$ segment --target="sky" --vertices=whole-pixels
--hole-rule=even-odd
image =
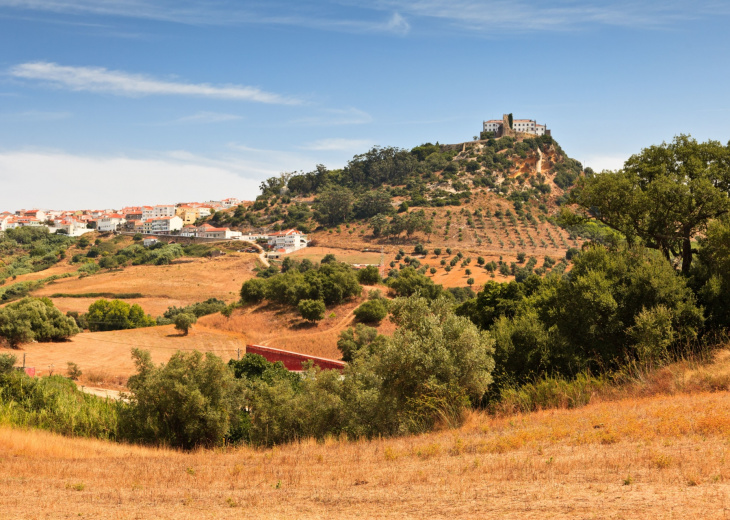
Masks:
[[[730,3],[726,1],[473,0],[269,1],[191,0],[0,0],[0,210],[105,208],[173,202],[256,198],[260,181],[285,171],[311,171],[318,163],[336,169],[374,145],[410,148],[426,142],[454,143],[472,139],[481,129],[483,120],[500,118],[504,112],[546,124],[567,154],[596,170],[620,168],[628,156],[680,134],[727,143],[730,139],[730,67],[726,66],[730,43]]]

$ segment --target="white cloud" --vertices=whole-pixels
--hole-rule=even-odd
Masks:
[[[191,124],[200,123],[202,124],[207,123],[216,123],[240,120],[244,118],[238,115],[222,113],[202,111],[188,116],[182,117],[170,122],[169,124],[180,124],[193,123]]]
[[[584,0],[580,2],[569,0],[554,1],[549,3],[535,0],[374,0],[370,7],[387,11],[396,11],[414,17],[428,18],[444,22],[454,27],[480,32],[487,31],[494,33],[522,33],[536,31],[575,30],[584,28],[588,25],[607,25],[629,27],[653,28],[669,26],[712,15],[730,15],[728,6],[714,0],[698,0],[692,3],[673,0],[636,2],[628,0]],[[340,0],[345,3],[352,3],[351,0]]]
[[[198,84],[159,80],[145,75],[110,70],[100,67],[83,67],[65,66],[47,62],[29,62],[12,67],[8,72],[13,77],[47,82],[55,86],[77,91],[98,92],[126,96],[165,95],[177,95],[250,101],[275,104],[301,104],[299,100],[264,91],[254,87],[233,85],[217,86],[204,83]]]
[[[355,108],[348,108],[346,109],[325,109],[322,114],[314,116],[298,119],[291,122],[290,124],[310,126],[349,125],[360,124],[366,124],[373,121],[373,117],[366,112]]]
[[[373,145],[373,141],[364,139],[327,138],[329,139],[322,139],[305,144],[299,147],[299,149],[317,151],[354,151],[360,153],[365,151]]]
[[[219,199],[223,197],[253,198],[257,195],[259,181],[256,176],[244,177],[240,172],[246,169],[244,164],[207,163],[193,156],[177,159],[171,156],[163,156],[147,158],[81,156],[58,152],[19,151],[0,153],[0,211],[34,207],[66,209],[105,207],[118,208],[127,205],[165,203],[180,201]]]
[[[361,33],[381,32],[402,35],[410,30],[408,22],[395,11],[386,21],[355,18],[337,9],[335,3],[328,5],[318,2],[302,0],[294,5],[273,1],[257,4],[249,2],[243,7],[241,3],[221,1],[213,3],[199,0],[0,0],[0,6],[31,11],[41,11],[74,15],[93,15],[138,18],[194,25],[230,25],[253,24],[286,25],[322,30]]]

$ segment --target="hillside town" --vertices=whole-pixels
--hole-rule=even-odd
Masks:
[[[240,205],[244,202],[236,197],[202,202],[190,202],[149,206],[128,206],[120,209],[82,210],[72,210],[24,209],[13,212],[0,212],[0,232],[10,229],[25,227],[46,227],[50,233],[57,233],[77,237],[90,232],[143,234],[145,246],[157,243],[159,237],[182,237],[207,241],[238,240],[258,243],[272,251],[285,254],[306,247],[308,243],[307,235],[293,229],[270,232],[260,230],[245,233],[225,227],[216,227],[201,221],[218,211],[224,211]]]

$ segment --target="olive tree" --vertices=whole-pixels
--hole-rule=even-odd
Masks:
[[[629,158],[622,169],[614,172],[608,171],[583,179],[573,193],[575,201],[589,212],[591,216],[624,234],[629,244],[641,238],[648,247],[659,249],[667,259],[681,257],[682,272],[689,273],[695,249],[691,243],[697,234],[705,231],[710,221],[730,212],[730,145],[725,146],[716,141],[698,142],[689,136],[679,135],[671,142],[647,148]]]

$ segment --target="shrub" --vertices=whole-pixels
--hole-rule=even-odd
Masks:
[[[301,300],[298,305],[298,309],[302,317],[306,320],[313,323],[324,319],[326,309],[323,301],[319,300]]]
[[[81,392],[73,381],[59,375],[40,378],[29,377],[23,372],[14,370],[4,375],[0,375],[0,391],[2,398],[0,405],[0,422],[26,428],[38,428],[64,435],[90,437],[113,440],[117,438],[118,411],[125,406],[122,402],[104,399]]]
[[[397,296],[409,296],[418,292],[424,297],[430,299],[436,299],[442,292],[442,286],[434,284],[433,280],[419,273],[412,267],[404,267],[396,278],[389,278],[387,281],[388,286],[393,290]]]
[[[267,284],[265,280],[260,278],[253,278],[243,283],[240,293],[241,301],[245,303],[259,303],[266,298]]]
[[[194,314],[186,312],[176,314],[174,318],[174,323],[175,329],[181,331],[184,335],[188,335],[189,331],[193,324],[197,323],[197,318]]]
[[[76,363],[72,362],[68,362],[67,365],[68,366],[67,371],[68,376],[70,380],[76,381],[82,376],[82,372],[80,368]]]
[[[17,357],[13,355],[9,354],[0,354],[0,375],[8,373],[12,371],[14,366],[17,361]]]
[[[33,298],[29,297],[0,308],[0,337],[4,337],[12,347],[16,348],[19,344],[32,341],[60,341],[80,332],[73,319],[63,315],[48,298]]]
[[[383,299],[373,299],[375,300],[370,300],[364,303],[354,310],[355,315],[358,320],[365,323],[378,323],[386,317],[388,313],[387,301]]]
[[[153,326],[157,323],[150,316],[145,314],[142,308],[137,304],[130,305],[127,303],[117,299],[113,300],[99,299],[90,306],[86,317],[90,331],[106,331],[127,329]]]
[[[376,266],[368,266],[357,272],[357,277],[360,284],[367,285],[375,285],[381,282],[379,270]]]
[[[337,344],[338,348],[342,354],[342,359],[347,362],[351,362],[359,352],[367,355],[371,355],[382,349],[387,337],[378,334],[377,329],[358,323],[355,328],[349,328],[341,332]]]
[[[120,430],[125,438],[135,441],[189,449],[222,445],[231,429],[239,423],[243,414],[240,398],[239,384],[234,378],[231,370],[216,356],[210,353],[202,354],[196,351],[190,353],[176,352],[167,363],[157,367],[152,362],[149,352],[133,349],[133,357],[137,370],[136,374],[129,378],[128,385],[131,392],[129,406],[123,410],[120,419]]]

